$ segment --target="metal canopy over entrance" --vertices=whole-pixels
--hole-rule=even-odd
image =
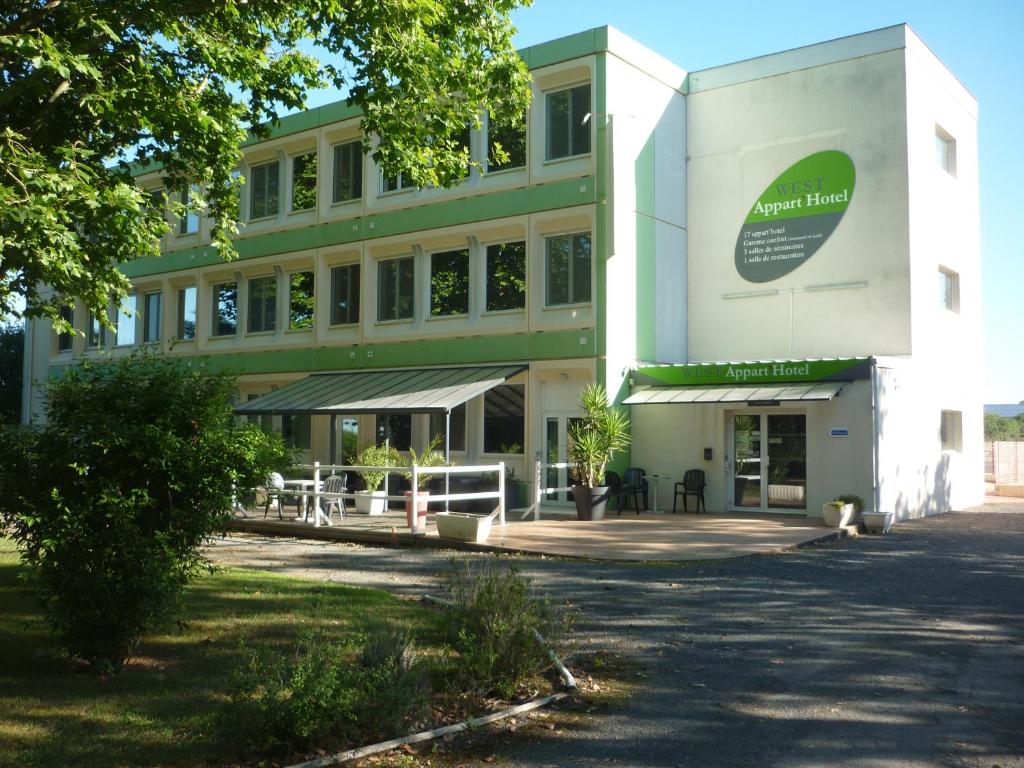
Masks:
[[[627,405],[648,404],[750,403],[763,404],[780,402],[830,400],[838,396],[847,382],[809,382],[768,385],[670,386],[654,387],[633,393],[622,402]]]

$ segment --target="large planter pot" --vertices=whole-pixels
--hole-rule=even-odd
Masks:
[[[429,492],[425,491],[421,491],[417,493],[417,517],[421,519],[417,527],[422,528],[426,519],[429,500]],[[407,524],[410,528],[413,526],[412,503],[412,490],[404,492],[406,497],[405,508],[406,512]]]
[[[604,519],[608,500],[608,488],[603,486],[591,487],[575,485],[572,492],[577,511],[578,519],[582,521],[599,521]]]
[[[894,513],[890,512],[872,512],[866,511],[862,513],[861,518],[868,532],[883,534],[887,532],[891,526],[894,518]]]
[[[838,507],[832,504],[827,503],[822,506],[822,516],[826,525],[830,527],[841,527],[850,524],[854,514],[854,505],[851,503]]]
[[[491,531],[492,519],[489,515],[479,515],[470,513],[452,512],[438,512],[435,517],[439,536],[462,541],[481,543],[486,541]]]
[[[375,515],[384,515],[387,505],[386,492],[382,490],[376,491],[358,491],[355,495],[355,502],[356,512],[360,514]]]

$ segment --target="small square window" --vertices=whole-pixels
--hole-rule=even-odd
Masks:
[[[943,451],[949,451],[960,452],[962,448],[962,412],[958,411],[950,411],[944,410],[941,412],[940,435],[941,446]]]
[[[938,272],[939,287],[939,301],[942,308],[950,312],[959,313],[959,277],[957,273],[951,270],[940,268]]]
[[[957,176],[956,153],[956,143],[955,139],[941,128],[936,125],[935,144],[937,165],[953,177]]]
[[[318,157],[316,152],[310,152],[293,157],[292,163],[292,188],[291,211],[309,210],[316,207],[317,195]]]

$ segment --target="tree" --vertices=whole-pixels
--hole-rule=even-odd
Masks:
[[[22,391],[24,348],[24,327],[20,324],[4,325],[0,323],[0,424],[5,422],[16,423],[20,422]]]
[[[285,467],[291,460],[279,437],[266,434],[255,425],[235,426],[229,398],[237,385],[229,374],[209,374],[178,361],[140,353],[101,366],[86,362],[47,384],[47,421],[41,428],[8,427],[0,436],[0,524],[17,542],[24,562],[30,566],[48,621],[66,650],[101,671],[118,670],[133,653],[143,634],[174,613],[185,585],[205,564],[199,548],[210,535],[225,528],[236,492],[262,483],[270,470]]]
[[[463,178],[468,160],[462,138],[467,125],[478,127],[484,109],[501,125],[519,121],[529,98],[527,69],[512,47],[509,12],[531,0],[217,0],[210,2],[161,0],[0,0],[0,314],[13,311],[12,297],[20,292],[26,299],[25,316],[48,316],[59,331],[69,329],[59,315],[59,303],[78,296],[103,320],[110,295],[123,296],[129,284],[117,267],[135,257],[159,254],[159,240],[168,227],[161,213],[133,183],[131,160],[161,171],[173,214],[206,211],[213,221],[212,241],[224,257],[232,257],[240,179],[233,177],[247,129],[258,137],[266,136],[279,111],[300,109],[310,88],[332,85],[363,110],[364,150],[370,150],[370,136],[380,137],[373,155],[389,175],[401,172],[418,185],[448,185]],[[325,64],[301,47],[324,52]],[[182,204],[180,195],[194,186],[198,189]],[[41,292],[42,285],[53,287],[54,296]]]

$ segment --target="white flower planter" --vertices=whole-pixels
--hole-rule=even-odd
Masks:
[[[439,537],[478,543],[484,543],[490,535],[492,524],[491,516],[456,512],[438,512],[435,516]]]
[[[840,507],[827,503],[822,506],[822,516],[826,525],[830,527],[840,527],[848,525],[852,520],[854,513],[854,506],[851,502]]]
[[[375,491],[358,491],[355,495],[355,502],[356,512],[360,514],[375,515],[384,515],[387,503],[385,491],[381,490]]]
[[[894,513],[890,512],[862,512],[862,517],[866,530],[870,532],[883,534],[887,532],[891,526],[894,518]]]

